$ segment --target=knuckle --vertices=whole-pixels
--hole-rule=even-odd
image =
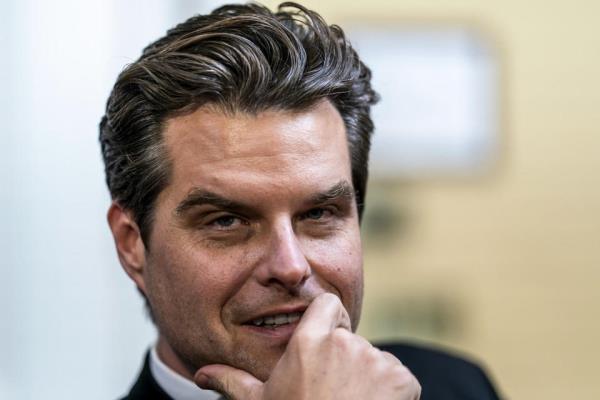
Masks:
[[[419,382],[415,379],[415,392],[416,394],[415,399],[419,399],[420,397],[422,392],[422,388]]]
[[[394,376],[394,381],[399,388],[420,388],[420,385],[417,380],[411,372],[405,366],[401,365],[394,366],[393,370]]]
[[[369,347],[371,348],[367,348],[366,354],[368,360],[374,363],[375,362],[381,362],[382,356],[381,351],[380,351],[374,347]]]
[[[290,341],[289,345],[290,345],[298,349],[310,344],[316,342],[318,339],[317,335],[313,332],[309,330],[303,329],[305,330],[300,330],[295,333]]]
[[[331,332],[329,336],[329,340],[331,344],[342,349],[347,348],[350,344],[354,335],[346,329],[340,328],[336,328]]]
[[[382,358],[383,357],[386,361],[387,363],[392,365],[393,366],[403,366],[402,362],[395,356],[391,353],[385,351],[381,351]]]
[[[286,353],[297,358],[301,358],[308,357],[317,349],[321,346],[323,340],[323,336],[309,330],[305,330],[303,331],[297,331],[294,335],[290,341],[287,346]]]

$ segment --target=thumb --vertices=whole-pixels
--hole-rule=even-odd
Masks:
[[[263,383],[252,375],[245,371],[225,365],[217,364],[213,364],[202,367],[198,370],[193,378],[195,382],[200,388],[214,390],[224,395],[230,400],[249,399],[247,400],[259,399],[263,389]]]

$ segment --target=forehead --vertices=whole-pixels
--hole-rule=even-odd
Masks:
[[[241,113],[231,114],[225,113],[210,105],[199,108],[195,112],[168,120],[165,132],[165,140],[170,151],[182,150],[190,145],[202,145],[206,151],[202,156],[206,161],[210,161],[227,158],[276,154],[282,151],[307,152],[320,150],[316,147],[331,144],[338,145],[339,138],[345,138],[345,131],[341,117],[335,108],[327,101],[323,101],[305,111],[299,112],[276,110],[267,110],[256,115]]]
[[[173,170],[169,190],[189,190],[195,187],[218,191],[236,184],[243,184],[248,191],[256,184],[266,188],[277,186],[286,187],[285,183],[300,184],[322,180],[324,185],[344,179],[350,181],[350,165],[345,127],[337,110],[326,100],[305,111],[299,112],[268,110],[255,115],[223,113],[214,107],[202,107],[189,114],[173,118],[167,121],[165,132],[165,142]],[[237,188],[240,192],[245,188]]]

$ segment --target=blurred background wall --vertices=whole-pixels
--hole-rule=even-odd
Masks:
[[[600,304],[600,156],[600,112],[600,29],[596,21],[600,11],[600,3],[591,1],[518,1],[419,0],[354,2],[330,0],[302,2],[341,26],[407,26],[416,28],[465,27],[477,32],[495,49],[500,73],[498,77],[499,146],[489,167],[472,176],[372,177],[364,229],[366,278],[366,297],[361,333],[374,340],[401,338],[448,347],[485,362],[506,398],[600,398],[600,386],[594,383],[598,372],[600,324],[597,314]],[[104,216],[108,203],[97,141],[97,125],[112,83],[123,65],[137,57],[144,45],[187,16],[212,9],[219,1],[40,1],[4,1],[0,7],[0,44],[4,50],[0,60],[1,113],[0,180],[0,264],[0,399],[77,398],[84,392],[91,399],[117,398],[129,386],[154,335],[138,295],[118,266]]]

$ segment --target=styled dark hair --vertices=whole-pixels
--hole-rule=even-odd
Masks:
[[[337,25],[328,26],[320,15],[297,4],[288,2],[280,4],[276,13],[258,4],[222,6],[208,15],[195,16],[169,30],[165,36],[145,48],[140,58],[121,72],[107,102],[106,112],[101,121],[99,138],[105,166],[106,179],[112,198],[125,208],[131,210],[147,246],[151,229],[154,204],[157,197],[169,182],[171,167],[162,135],[166,119],[192,111],[203,105],[211,104],[228,113],[243,112],[253,114],[270,109],[303,111],[323,99],[328,99],[338,110],[345,124],[351,161],[352,177],[359,214],[362,215],[368,172],[368,156],[373,125],[370,115],[370,107],[379,98],[370,85],[371,72],[362,62]]]

